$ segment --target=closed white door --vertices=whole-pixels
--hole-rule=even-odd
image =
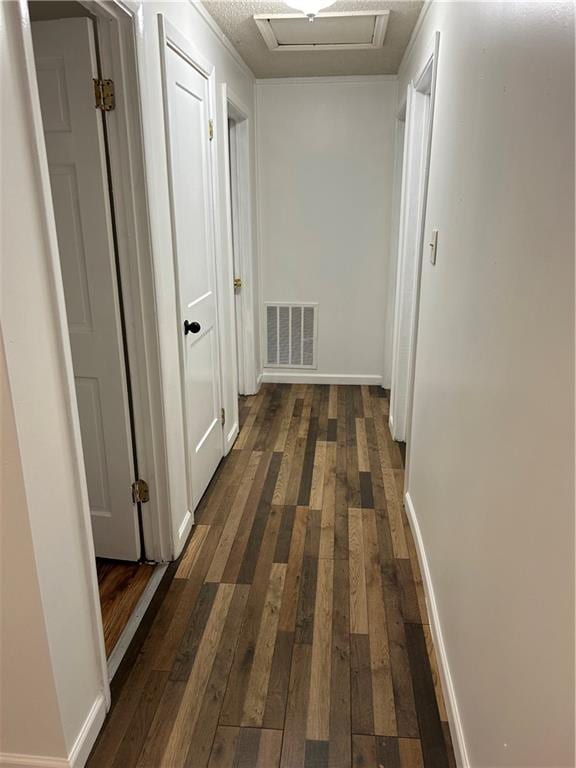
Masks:
[[[177,280],[181,369],[186,429],[189,494],[191,511],[196,507],[223,455],[219,362],[219,356],[213,227],[213,203],[211,181],[208,94],[208,81],[182,54],[167,44],[164,53],[165,100],[167,129],[173,239]]]
[[[63,280],[95,548],[97,556],[136,561],[140,555],[140,541],[136,506],[133,501],[131,488],[134,478],[130,418],[106,163],[102,116],[95,106],[93,78],[97,77],[96,50],[92,22],[88,18],[32,23],[38,83],[47,150]]]

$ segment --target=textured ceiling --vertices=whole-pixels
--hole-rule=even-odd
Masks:
[[[384,0],[340,0],[325,10],[329,12],[334,11],[370,10],[391,10],[383,48],[378,50],[292,52],[288,51],[273,52],[268,49],[253,19],[253,15],[259,13],[296,13],[283,2],[264,0],[202,0],[202,3],[254,73],[259,78],[307,76],[393,74],[397,71],[423,3],[406,0],[391,3]]]

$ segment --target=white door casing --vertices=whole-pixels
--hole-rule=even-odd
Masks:
[[[74,371],[95,549],[97,556],[137,561],[141,550],[137,512],[131,493],[134,471],[129,407],[112,224],[101,113],[95,108],[93,78],[98,76],[94,33],[91,20],[84,18],[32,23],[32,28],[39,90],[50,175]]]
[[[240,261],[239,246],[239,218],[238,195],[237,140],[237,124],[229,118],[227,136],[228,159],[229,171],[227,180],[229,184],[229,205],[230,223],[229,221],[231,247],[233,259],[233,272],[235,280],[239,279],[241,283],[239,289],[235,284],[234,303],[237,367],[237,387],[239,394],[243,395],[247,394],[245,383],[245,369],[243,331],[244,323],[242,308],[243,273]]]
[[[210,119],[208,78],[173,40],[174,31],[165,36],[160,18],[163,66],[164,104],[177,301],[178,326],[176,330],[180,338],[180,359],[187,455],[189,515],[193,514],[223,455],[223,434],[221,418],[221,394],[214,233],[214,205],[209,126]],[[186,517],[179,528],[185,531],[187,524]]]
[[[407,87],[405,146],[402,176],[400,223],[393,340],[391,395],[389,422],[394,439],[407,441],[407,457],[404,487],[408,487],[410,464],[410,440],[418,331],[420,294],[432,136],[435,93],[440,36],[437,31],[429,43],[429,55],[419,75]]]
[[[411,344],[414,319],[417,282],[417,274],[419,266],[420,232],[422,210],[422,198],[425,162],[426,127],[429,97],[419,93],[409,84],[407,95],[406,114],[406,134],[403,166],[395,309],[390,412],[390,420],[394,439],[405,441],[408,415]]]

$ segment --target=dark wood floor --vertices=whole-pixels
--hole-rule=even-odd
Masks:
[[[415,550],[402,505],[403,459],[387,428],[388,401],[380,388],[289,385],[265,385],[257,396],[241,400],[242,429],[233,451],[221,466],[198,510],[196,528],[141,650],[127,674],[89,763],[91,767],[186,768],[361,768],[443,768],[454,763]]]
[[[137,563],[131,563],[97,558],[96,562],[106,653],[109,657],[129,620],[154,571],[154,566]]]

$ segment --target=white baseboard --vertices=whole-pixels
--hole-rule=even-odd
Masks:
[[[104,721],[106,714],[106,702],[103,692],[96,699],[82,727],[68,758],[61,758],[20,754],[0,753],[0,767],[5,768],[84,768]]]
[[[73,746],[68,759],[68,765],[72,768],[84,768],[90,753],[106,717],[106,702],[104,694],[100,694],[96,700]]]
[[[56,758],[18,754],[4,753],[0,753],[0,765],[3,768],[69,768],[70,764],[67,758]]]
[[[382,385],[382,377],[378,375],[346,374],[321,374],[312,372],[300,371],[266,370],[263,374],[263,381],[270,383],[324,384],[357,385]]]
[[[178,530],[177,550],[174,554],[174,559],[177,559],[185,544],[194,522],[194,516],[188,509]]]
[[[430,625],[441,678],[442,687],[445,697],[445,701],[456,761],[459,768],[470,768],[461,719],[459,713],[455,691],[450,672],[446,650],[441,629],[441,625],[430,572],[419,525],[409,492],[405,492],[405,507],[413,536],[421,570]]]
[[[228,434],[226,438],[225,455],[227,455],[231,449],[234,442],[239,432],[239,425],[237,420]]]
[[[263,374],[262,372],[258,374],[256,382],[256,393],[258,392],[262,383],[263,379]]]

